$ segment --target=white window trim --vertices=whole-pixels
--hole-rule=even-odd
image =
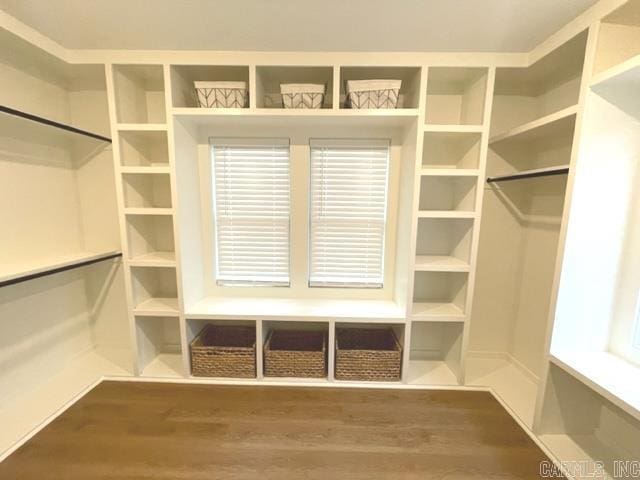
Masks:
[[[213,233],[214,251],[214,272],[216,284],[221,287],[250,287],[254,286],[273,287],[289,287],[291,280],[291,191],[290,184],[291,180],[289,167],[289,177],[288,202],[289,216],[287,224],[287,280],[277,279],[239,279],[224,275],[220,270],[220,264],[219,225],[216,184],[216,179],[214,151],[216,147],[253,146],[276,147],[286,147],[289,151],[287,161],[291,162],[290,142],[288,138],[279,138],[209,137],[209,144],[210,162],[211,168],[212,216],[214,229]]]
[[[386,254],[387,231],[389,212],[389,200],[391,157],[391,139],[347,139],[311,138],[309,142],[309,160],[310,166],[309,181],[308,244],[307,248],[308,256],[308,288],[380,289],[384,288]],[[312,161],[313,149],[319,147],[337,148],[342,147],[386,148],[387,152],[386,159],[386,167],[384,183],[384,211],[381,228],[380,265],[380,271],[379,282],[352,282],[336,280],[316,280],[312,279],[313,271],[313,264],[312,248],[313,236],[312,232],[313,226],[313,166]]]

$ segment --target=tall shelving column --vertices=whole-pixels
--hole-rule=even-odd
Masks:
[[[415,255],[412,263],[410,297],[411,306],[408,317],[411,334],[408,359],[408,383],[446,385],[462,383],[463,379],[463,358],[471,309],[486,158],[490,109],[495,73],[495,69],[460,67],[430,67],[427,75],[424,120],[421,126],[422,146],[416,159],[417,174],[413,208],[414,226],[412,251]]]
[[[113,137],[115,169],[125,270],[125,278],[135,374],[156,377],[180,377],[185,375],[181,353],[180,295],[177,279],[174,233],[174,203],[173,168],[170,160],[165,88],[165,71],[163,65],[107,65],[107,80],[111,125]]]

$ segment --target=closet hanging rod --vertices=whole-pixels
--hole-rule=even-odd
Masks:
[[[0,287],[12,285],[39,278],[90,265],[112,259],[122,257],[122,252],[111,252],[106,254],[86,260],[79,260],[65,265],[52,268],[7,279],[7,280],[0,281]]]
[[[44,125],[52,127],[76,134],[92,138],[101,141],[110,143],[112,142],[111,138],[87,131],[65,124],[32,114],[18,110],[2,105],[0,105],[0,112],[38,123]]]
[[[564,166],[547,168],[524,171],[509,175],[490,177],[487,178],[487,183],[492,183],[504,181],[509,181],[529,178],[542,177],[567,174],[569,170],[569,166]]]

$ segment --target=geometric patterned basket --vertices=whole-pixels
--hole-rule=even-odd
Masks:
[[[401,379],[402,348],[392,328],[338,328],[336,332],[336,339],[335,378],[339,380],[380,381],[397,381]]]
[[[402,80],[351,80],[346,82],[347,102],[347,106],[354,109],[372,109],[395,108],[397,107]]]
[[[191,343],[191,357],[192,375],[200,377],[223,377],[256,378],[256,340],[255,327],[207,325]]]
[[[318,109],[322,108],[324,102],[326,87],[324,84],[281,84],[280,87],[283,105],[287,109]]]
[[[327,341],[325,332],[315,331],[271,330],[264,345],[264,359],[265,377],[294,377],[317,378],[326,377],[326,345]]]
[[[204,108],[244,108],[248,106],[248,97],[247,82],[203,81],[194,82],[197,100],[199,107]]]

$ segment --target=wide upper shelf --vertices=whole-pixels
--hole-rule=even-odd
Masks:
[[[490,140],[491,145],[511,143],[515,142],[524,143],[543,139],[547,140],[553,138],[566,137],[570,138],[573,134],[578,105],[574,105],[548,115],[530,122],[516,127],[504,133],[492,137]]]
[[[72,145],[82,142],[98,144],[111,143],[111,139],[103,135],[78,128],[74,126],[56,121],[3,105],[0,105],[0,130],[3,136],[36,144],[59,148],[67,148]]]
[[[640,53],[624,62],[613,67],[593,77],[591,85],[592,91],[599,95],[625,112],[640,120],[640,97],[638,94],[640,87]]]

